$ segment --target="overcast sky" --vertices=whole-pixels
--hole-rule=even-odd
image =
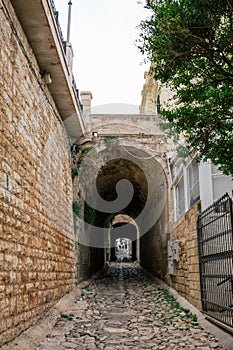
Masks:
[[[136,27],[149,13],[135,0],[72,0],[71,40],[74,52],[74,65],[73,69],[77,85],[80,91],[91,90],[93,95],[92,106],[98,106],[104,104],[114,104],[123,103],[135,105],[140,105],[141,99],[141,92],[144,82],[144,72],[148,69],[148,65],[143,64],[143,58],[135,45],[135,39],[139,36],[139,31]],[[56,7],[59,12],[59,19],[63,32],[66,39],[68,10],[68,0],[54,0]]]

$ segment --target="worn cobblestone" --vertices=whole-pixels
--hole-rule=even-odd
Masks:
[[[82,296],[74,302],[67,312],[59,317],[52,331],[37,349],[42,350],[86,350],[99,349],[108,350],[137,349],[151,350],[197,349],[202,350],[214,349],[219,350],[223,348],[215,338],[201,327],[197,322],[196,317],[187,310],[180,307],[176,301],[139,267],[132,264],[113,264],[100,279],[94,280],[83,289]]]

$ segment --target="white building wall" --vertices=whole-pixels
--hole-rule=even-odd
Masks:
[[[199,176],[200,194],[200,198],[202,202],[202,210],[206,209],[206,208],[212,204],[214,200],[213,195],[212,175],[211,172],[211,162],[205,163],[200,162],[199,167]]]
[[[201,205],[203,211],[227,192],[231,197],[233,194],[233,181],[231,177],[224,175],[213,165],[209,162],[201,162],[198,164],[199,176],[199,185]],[[179,215],[178,210],[178,204],[176,198],[176,188],[183,175],[184,181],[185,203],[185,212],[187,212],[190,208],[188,197],[189,190],[187,178],[188,174],[188,168],[192,162],[189,158],[184,164],[183,162],[181,167],[177,166],[180,162],[180,158],[176,158],[172,166],[172,180],[173,178],[172,188],[174,204],[174,220],[176,221],[185,214]]]

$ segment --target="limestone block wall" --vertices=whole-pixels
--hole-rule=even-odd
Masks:
[[[167,257],[167,237],[168,239],[166,227],[167,213],[167,208],[165,207],[158,221],[146,234],[141,237],[140,242],[140,262],[143,267],[149,271],[155,276],[163,280],[164,280],[167,273],[167,263],[166,265]]]
[[[64,127],[46,85],[44,85],[39,73],[39,68],[9,1],[4,1],[8,8],[1,7],[0,12],[0,123],[0,277],[0,345],[16,336],[35,322],[41,314],[53,305],[66,293],[73,287],[75,274],[73,229],[72,218],[72,187],[68,140]]]
[[[171,277],[170,284],[184,297],[191,303],[199,309],[201,309],[200,279],[199,274],[198,246],[197,235],[197,217],[199,213],[200,209],[200,202],[196,203],[178,222],[173,225],[171,232],[171,238],[178,241],[179,256],[179,260],[176,264],[176,275]]]
[[[159,124],[159,120],[157,116],[153,115],[132,115],[134,114],[126,115],[115,114],[110,115],[102,114],[104,115],[98,114],[91,114],[90,116],[91,126],[91,130],[97,132],[101,135],[124,135],[124,136],[128,134],[128,136],[133,135],[138,135],[142,136],[144,135],[163,136],[163,133],[160,128]],[[122,124],[124,126],[122,129]]]

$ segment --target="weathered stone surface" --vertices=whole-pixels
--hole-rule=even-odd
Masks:
[[[151,349],[160,350],[200,349],[210,350],[214,348],[218,350],[223,349],[216,339],[190,318],[186,318],[187,315],[182,308],[178,309],[174,309],[164,295],[160,285],[154,282],[154,280],[144,274],[144,270],[132,264],[112,264],[103,277],[92,281],[89,287],[89,291],[82,296],[82,300],[78,300],[67,310],[67,314],[73,314],[73,320],[59,319],[50,335],[36,350],[55,350],[59,339],[58,348],[62,346],[64,350],[69,344],[71,350],[73,342],[78,346],[74,349],[99,349],[110,350],[135,349],[140,350],[144,349],[151,350]],[[93,316],[93,310],[98,310],[101,318],[97,321]],[[87,308],[77,309],[77,305],[87,305]],[[77,317],[86,322],[77,322]],[[150,317],[142,316],[149,313]],[[111,327],[108,322],[113,322]],[[69,329],[65,326],[69,323]],[[58,339],[55,335],[59,334],[60,334]]]
[[[191,303],[201,311],[201,298],[200,289],[199,270],[198,251],[197,232],[196,227],[197,217],[199,213],[199,208],[200,204],[197,203],[179,220],[173,225],[171,232],[171,236],[174,240],[178,240],[179,244],[179,260],[176,264],[176,275],[171,277],[169,284],[174,288],[184,297]]]
[[[0,166],[0,268],[0,345],[8,341],[28,327],[34,324],[37,319],[73,287],[75,275],[74,270],[75,263],[74,254],[74,244],[72,235],[72,188],[69,149],[66,131],[60,119],[58,112],[47,87],[42,81],[40,68],[11,5],[11,1],[5,1],[0,12],[0,62],[1,66],[0,71]]]
[[[75,244],[72,229],[72,190],[70,172],[69,145],[65,129],[51,95],[41,76],[41,70],[11,5],[11,1],[5,0],[1,9],[0,26],[1,37],[0,54],[1,61],[0,80],[1,93],[0,100],[0,246],[0,308],[1,312],[0,329],[0,345],[8,341],[33,324],[73,286],[77,276],[82,279],[99,269],[104,261],[104,252],[95,252],[88,247]],[[125,286],[124,273],[116,284],[116,291],[106,277],[107,287],[104,291],[102,282],[93,283],[91,291],[83,290],[83,295],[72,308],[71,313],[76,316],[68,320],[59,319],[53,333],[48,338],[48,344],[56,350],[73,348],[78,343],[77,349],[88,348],[107,348],[110,343],[111,349],[138,348],[162,348],[165,341],[171,348],[175,346],[190,348],[194,345],[187,345],[188,337],[184,337],[190,323],[179,318],[185,315],[175,316],[167,310],[166,323],[169,327],[164,326],[164,309],[168,303],[162,300],[155,308],[151,291],[158,288],[155,284],[143,285],[139,271],[137,271],[138,282],[131,281],[134,271],[126,275],[131,284]],[[94,130],[100,134],[94,145],[103,148],[108,147],[106,135],[111,134],[117,136],[119,146],[136,151],[135,156],[145,160],[147,173],[154,187],[149,189],[156,194],[154,203],[159,203],[162,197],[160,216],[152,228],[140,239],[140,257],[142,265],[163,279],[167,274],[167,256],[168,218],[173,210],[167,185],[168,173],[165,142],[161,140],[162,134],[158,124],[158,119],[153,116],[108,116],[91,116]],[[195,305],[200,307],[199,275],[197,254],[196,225],[197,206],[196,206],[172,229],[171,237],[178,239],[181,254],[177,267],[177,274],[170,282],[177,290]],[[106,177],[99,178],[99,188],[105,193],[107,181],[111,186],[120,179],[128,176],[137,187],[137,193],[143,209],[147,195],[147,181],[143,181],[143,172],[137,171],[134,163],[118,161],[106,170]],[[174,334],[177,326],[184,343],[179,343]],[[78,195],[79,189],[78,184],[74,180],[74,192]],[[104,333],[109,333],[107,340],[100,340]],[[205,342],[205,335],[199,339],[199,328],[197,341]],[[115,169],[119,170],[110,178],[109,173]],[[139,210],[132,207],[131,216]],[[117,269],[113,280],[120,276]],[[122,118],[126,126],[122,129]],[[154,161],[148,162],[148,155]],[[122,162],[120,173],[118,166]],[[79,256],[73,254],[78,250]],[[80,224],[77,219],[78,229]],[[214,348],[218,348],[215,342]]]

